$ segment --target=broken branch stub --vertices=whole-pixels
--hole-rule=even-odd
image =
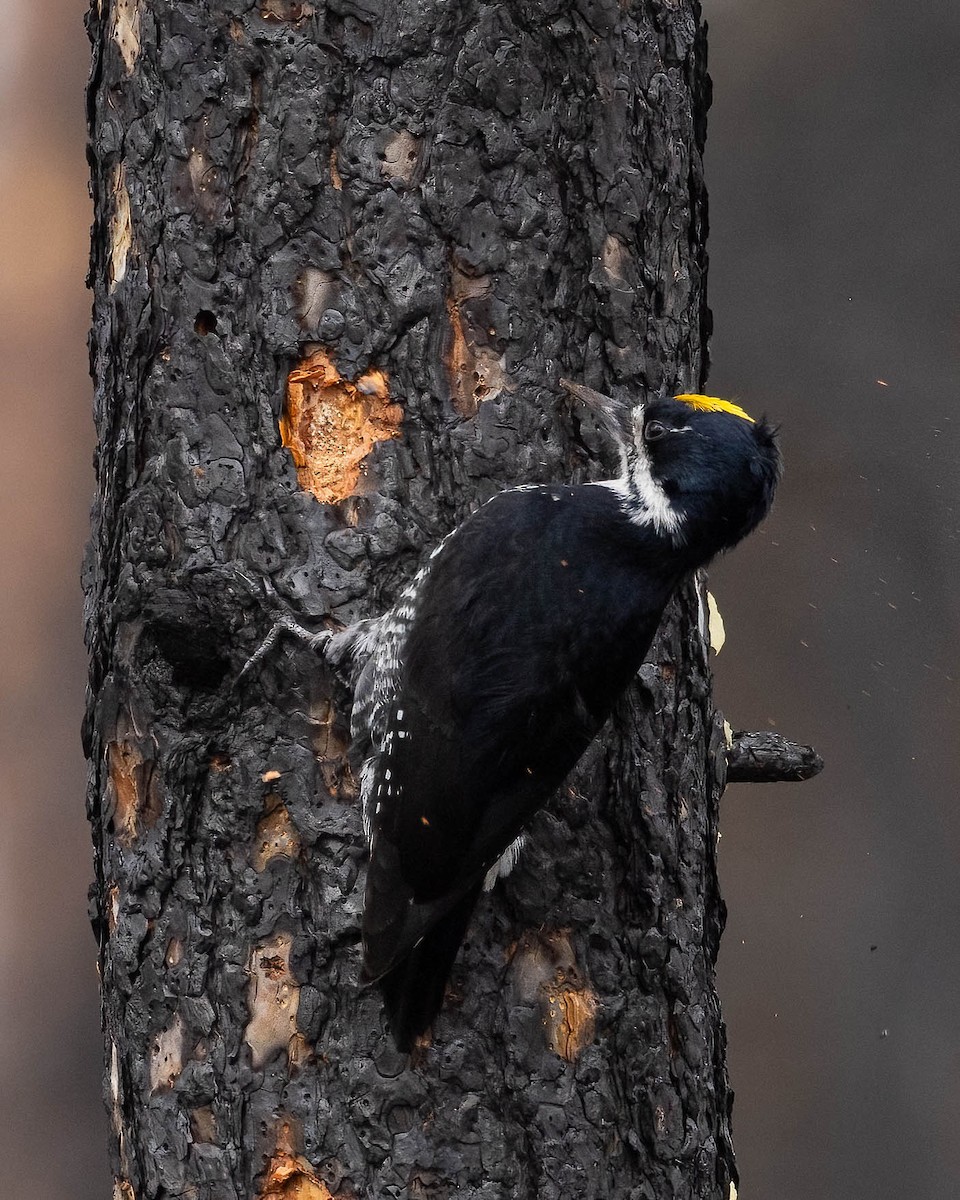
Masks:
[[[824,764],[819,754],[810,746],[793,742],[779,734],[767,731],[753,732],[735,732],[727,752],[727,782],[799,782],[813,777],[822,771]]]

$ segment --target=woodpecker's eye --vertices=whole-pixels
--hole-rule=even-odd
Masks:
[[[648,442],[656,441],[667,433],[667,427],[658,421],[652,420],[647,423],[644,429],[644,439]]]

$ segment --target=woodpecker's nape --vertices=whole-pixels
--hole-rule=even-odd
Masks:
[[[448,975],[486,877],[495,878],[498,863],[515,857],[515,841],[580,758],[644,660],[670,596],[693,571],[746,536],[770,508],[781,469],[773,430],[725,400],[686,394],[633,406],[563,380],[563,387],[588,403],[621,449],[621,474],[616,480],[584,485],[549,485],[508,490],[491,499],[442,542],[390,612],[330,638],[330,657],[350,666],[356,694],[352,722],[370,854],[363,918],[364,979],[381,986],[394,1039],[406,1051],[428,1030],[441,1006]]]

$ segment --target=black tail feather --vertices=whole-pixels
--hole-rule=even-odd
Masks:
[[[442,1005],[446,984],[471,915],[481,891],[479,883],[460,899],[424,936],[408,955],[377,981],[383,995],[392,1035],[401,1052],[410,1052],[416,1039],[429,1029]]]

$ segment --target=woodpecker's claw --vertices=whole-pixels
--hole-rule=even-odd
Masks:
[[[275,646],[282,634],[287,633],[306,643],[309,648],[323,654],[333,634],[331,630],[312,631],[301,625],[287,614],[278,618],[258,648],[245,664],[237,676],[236,685],[237,687]]]

